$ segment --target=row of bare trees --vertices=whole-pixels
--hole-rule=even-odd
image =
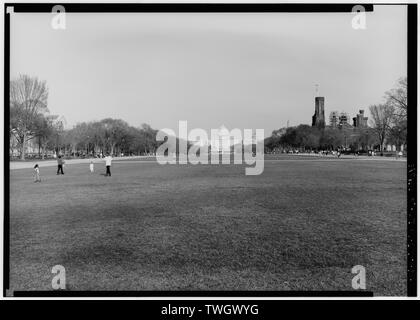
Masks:
[[[48,90],[45,81],[41,81],[36,78],[32,78],[26,75],[21,75],[19,78],[10,82],[10,150],[12,153],[15,148],[19,150],[21,159],[25,159],[27,145],[32,139],[37,139],[39,148],[46,149],[53,131],[60,129],[60,122],[57,116],[49,115],[47,106],[48,96]]]
[[[83,155],[96,156],[107,153],[114,154],[136,155],[147,154],[154,154],[158,146],[156,140],[156,136],[157,130],[152,129],[149,125],[143,124],[139,129],[128,125],[125,121],[118,119],[107,118],[100,121],[87,122],[79,123],[70,130],[66,130],[60,138],[58,145],[61,153],[68,155]]]
[[[382,151],[386,142],[389,144],[393,144],[397,146],[405,145],[407,137],[407,79],[406,77],[399,80],[396,87],[386,92],[385,95],[384,103],[370,106],[371,120],[371,125],[375,132],[378,139],[381,150]]]
[[[39,156],[43,158],[48,153],[71,155],[90,155],[95,156],[99,154],[111,153],[140,154],[154,153],[157,147],[156,136],[156,131],[146,124],[138,128],[130,126],[123,120],[107,118],[100,121],[79,123],[71,129],[65,129],[65,122],[64,118],[49,113],[48,106],[48,89],[45,81],[26,75],[22,75],[10,82],[10,152],[12,156],[17,149],[20,159],[24,160],[27,153],[28,145],[37,146]]]
[[[131,127],[123,120],[109,118],[93,122],[83,122],[68,130],[64,128],[64,118],[49,114],[48,105],[48,89],[45,81],[23,75],[10,83],[10,151],[19,150],[20,159],[25,159],[27,146],[30,141],[38,146],[38,152],[42,159],[47,152],[52,152],[70,155],[94,155],[107,153],[116,154],[148,154],[153,153],[157,150],[156,131],[146,124],[139,128]],[[385,93],[384,103],[370,106],[371,119],[369,128],[350,133],[330,128],[322,130],[304,125],[273,133],[272,137],[266,139],[266,147],[271,150],[282,145],[312,149],[326,148],[331,149],[349,145],[365,148],[370,145],[377,144],[383,150],[385,143],[401,146],[406,144],[407,130],[407,78],[401,78],[396,87]]]

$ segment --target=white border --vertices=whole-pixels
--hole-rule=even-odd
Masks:
[[[420,280],[417,274],[417,297],[381,297],[379,296],[371,298],[357,297],[348,297],[344,298],[340,297],[334,297],[330,298],[322,297],[226,297],[98,297],[79,297],[27,298],[3,297],[3,215],[0,224],[0,290],[0,300],[160,300],[158,301],[173,300],[209,301],[216,300],[241,300],[245,301],[250,300],[420,300],[419,292],[420,288]],[[359,3],[370,4],[374,3],[387,4],[395,4],[418,3],[418,0],[398,1],[391,1],[387,0],[377,1],[368,0],[364,1],[333,0],[319,1],[311,1],[299,0],[289,1],[265,0],[260,3],[287,3],[302,4],[309,3],[313,4],[322,3]],[[168,0],[136,1],[127,0],[121,3],[228,3],[258,3],[258,0],[216,0],[212,1],[198,0],[180,0],[182,1]],[[3,152],[0,158],[0,177],[1,209],[4,214],[4,201],[3,197],[4,171]],[[1,75],[0,82],[2,93],[2,102],[4,99],[4,86],[3,82],[4,74],[4,46],[3,44],[1,52]],[[118,1],[112,0],[70,1],[60,1],[60,4],[73,3],[115,3]],[[2,109],[0,117],[0,127],[1,137],[0,144],[2,153],[4,149],[4,138],[3,134],[4,128],[4,112]],[[5,1],[1,0],[1,43],[4,44],[4,6]],[[6,2],[21,3],[36,2],[49,3],[57,3],[57,1],[49,0],[36,1],[20,0],[12,0]],[[419,235],[418,218],[417,221],[417,239],[420,240]],[[417,123],[420,123],[420,113],[418,109],[417,119]],[[420,189],[417,185],[417,197],[419,200]],[[419,266],[419,255],[417,252],[417,269]],[[418,130],[417,135],[417,140],[420,141],[420,135]],[[420,148],[416,156],[420,159]],[[417,241],[417,248],[419,253],[419,241]],[[417,66],[417,73],[419,73],[419,66]],[[418,82],[418,96],[420,86]]]

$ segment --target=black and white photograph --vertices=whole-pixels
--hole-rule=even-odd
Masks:
[[[187,296],[309,296],[404,297],[416,295],[416,252],[417,58],[409,61],[409,44],[417,48],[417,24],[412,38],[408,19],[417,18],[417,5],[397,4],[232,5],[144,4],[5,4],[4,163],[4,297],[55,295],[114,296],[182,295]]]

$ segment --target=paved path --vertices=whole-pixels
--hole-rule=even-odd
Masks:
[[[328,160],[334,160],[332,159],[340,160],[344,159],[349,160],[360,160],[381,161],[407,161],[407,157],[399,157],[398,159],[394,156],[390,157],[380,156],[373,156],[361,155],[357,156],[353,155],[341,155],[339,159],[336,155],[322,155],[310,153],[299,153],[297,154],[289,154],[292,156],[308,156],[321,160],[323,159]],[[281,160],[287,160],[285,159],[267,159],[270,155],[266,155],[266,159],[265,160],[274,160],[272,161]],[[311,159],[306,159],[309,161],[314,161]]]
[[[31,161],[10,161],[10,170],[21,169],[33,168],[37,162],[40,168],[45,167],[57,166],[57,160],[35,160]],[[98,163],[104,164],[106,160],[97,158],[91,159],[87,158],[85,159],[75,159],[65,160],[65,165],[86,163],[87,165],[92,159],[95,164]],[[147,158],[152,158],[154,162],[154,156],[133,156],[131,157],[119,157],[113,158],[113,162],[119,161],[123,161],[127,160]]]

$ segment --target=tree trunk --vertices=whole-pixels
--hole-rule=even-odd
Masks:
[[[383,152],[384,150],[384,139],[385,141],[384,137],[381,137],[380,146],[380,151]]]
[[[25,150],[26,138],[26,134],[24,134],[23,137],[21,147],[21,153],[20,158],[21,160],[25,160]]]
[[[39,137],[38,142],[38,156],[41,157],[41,137]]]

